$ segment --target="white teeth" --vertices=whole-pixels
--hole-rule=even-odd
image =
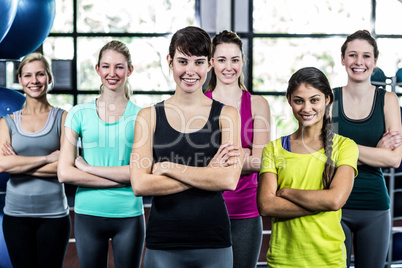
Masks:
[[[366,70],[364,69],[355,69],[357,68],[353,69],[353,71],[358,72],[363,72]]]
[[[304,115],[301,116],[305,119],[309,119],[313,118],[313,115],[308,115],[310,116]]]
[[[182,79],[187,82],[192,83],[196,81],[196,79]]]

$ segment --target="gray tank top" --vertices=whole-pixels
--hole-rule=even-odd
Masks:
[[[64,217],[69,214],[67,202],[63,184],[60,184],[57,177],[38,177],[25,174],[11,174],[10,179],[7,183],[4,214],[12,216],[27,217],[54,218]],[[8,114],[4,117],[9,129],[11,140],[11,144],[17,154],[23,156],[44,156],[60,149],[60,143],[61,127],[63,110],[58,108],[51,107],[47,121],[44,127],[40,130],[36,132],[25,132],[21,126],[21,111],[14,112],[14,121]]]

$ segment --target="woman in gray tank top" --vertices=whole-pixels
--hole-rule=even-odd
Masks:
[[[4,235],[12,264],[14,268],[23,267],[62,267],[70,233],[71,226],[67,201],[64,190],[64,185],[59,183],[57,176],[57,167],[59,155],[60,141],[63,135],[62,125],[66,116],[66,112],[50,105],[47,99],[47,93],[53,78],[48,61],[39,53],[33,53],[26,56],[22,61],[17,71],[19,82],[22,86],[26,97],[26,103],[22,109],[0,119],[0,144],[2,151],[0,155],[0,172],[6,172],[11,174],[7,186],[3,225]]]

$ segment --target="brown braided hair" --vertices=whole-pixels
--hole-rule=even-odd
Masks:
[[[333,143],[332,138],[333,138],[332,125],[332,119],[330,115],[330,107],[333,102],[334,98],[333,92],[331,88],[328,80],[324,73],[318,69],[313,67],[307,67],[299,70],[292,75],[289,81],[286,95],[288,99],[293,93],[296,90],[303,84],[308,85],[312,87],[321,91],[325,96],[325,98],[330,98],[330,102],[325,109],[325,113],[323,119],[323,124],[320,137],[323,140],[326,159],[325,166],[323,173],[322,178],[324,189],[328,189],[329,188],[335,173],[335,164],[331,157],[333,149],[332,147]]]

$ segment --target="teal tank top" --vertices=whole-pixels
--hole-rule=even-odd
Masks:
[[[352,139],[359,145],[375,147],[385,132],[384,105],[385,90],[382,88],[376,88],[371,112],[367,118],[356,120],[351,119],[346,116],[343,109],[342,98],[342,88],[334,88],[334,95],[335,97],[333,107],[333,122],[334,132]],[[367,165],[358,165],[358,175],[355,179],[353,190],[344,208],[349,209],[378,210],[386,210],[390,208],[390,201],[383,174],[381,168],[374,167]]]

